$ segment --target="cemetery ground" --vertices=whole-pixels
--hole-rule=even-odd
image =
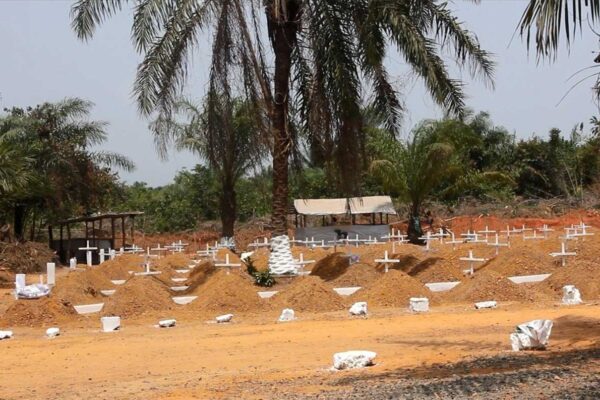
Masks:
[[[306,266],[311,275],[279,279],[273,288],[256,287],[244,268],[221,269],[211,258],[194,261],[196,248],[151,261],[151,269],[158,275],[135,276],[145,270],[141,255],[125,254],[95,267],[58,268],[55,285],[49,297],[35,300],[15,300],[11,288],[0,289],[0,330],[12,329],[14,338],[0,341],[3,368],[0,372],[0,399],[164,399],[212,398],[218,399],[361,398],[499,398],[598,398],[600,394],[600,278],[598,274],[600,241],[598,217],[583,219],[588,228],[567,232],[563,227],[581,223],[581,217],[550,220],[498,220],[491,218],[475,221],[455,220],[454,232],[505,230],[511,226],[510,247],[498,247],[476,240],[452,245],[433,240],[429,247],[387,243],[328,248],[293,246],[294,257],[317,261]],[[555,322],[548,348],[543,351],[512,352],[509,337],[516,325],[535,319],[548,319]],[[353,371],[331,371],[333,353],[350,350],[376,351],[375,366]],[[581,291],[583,305],[561,305],[563,286],[574,285]],[[101,333],[100,316],[121,316],[120,331]],[[410,297],[428,297],[430,310],[422,314],[408,311]],[[347,309],[359,300],[368,302],[368,316],[351,317]],[[251,257],[259,270],[267,267],[268,249],[260,248]],[[74,305],[104,304],[99,312],[77,315]],[[281,323],[276,320],[284,307],[295,309],[297,320]],[[221,248],[214,258],[239,263],[238,255]],[[170,317],[178,321],[174,328],[157,328],[157,321]],[[51,340],[43,336],[47,327],[60,327],[61,335]],[[474,302],[497,301],[497,308],[476,310]],[[216,324],[214,317],[228,313],[235,314],[231,323]],[[355,293],[342,297],[333,289],[360,287]],[[444,292],[432,292],[430,283],[455,286]],[[172,301],[174,296],[188,296],[194,300],[183,306]],[[561,249],[563,241],[571,254],[562,266]],[[528,229],[546,226],[554,231],[536,234]],[[271,298],[259,298],[259,291],[277,291]],[[27,284],[39,281],[37,274],[28,273]],[[473,263],[474,275],[466,274],[472,259],[484,260]],[[382,265],[386,253],[397,262]],[[511,228],[525,225],[526,230],[518,233]],[[514,283],[532,276],[535,282]],[[359,262],[349,265],[348,260],[357,256]],[[498,242],[509,241],[503,233]]]

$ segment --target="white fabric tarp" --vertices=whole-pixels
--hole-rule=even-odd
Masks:
[[[349,205],[351,214],[364,214],[379,213],[397,215],[396,211],[394,207],[390,196],[369,196],[367,197],[355,197],[349,199]]]
[[[16,294],[19,299],[35,299],[49,295],[51,290],[49,286],[44,284],[33,284],[22,287],[16,289]]]
[[[536,349],[543,349],[547,346],[553,325],[552,320],[535,320],[522,324],[518,325],[515,330],[515,332],[510,335],[511,344],[513,351]]]
[[[298,199],[294,200],[294,207],[299,214],[306,215],[333,215],[346,214],[348,209],[348,200],[345,198],[337,198],[335,199]]]

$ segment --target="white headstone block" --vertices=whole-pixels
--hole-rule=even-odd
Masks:
[[[12,337],[13,335],[13,331],[7,331],[9,330],[4,331],[0,330],[0,340],[5,339],[13,338]]]
[[[475,303],[475,308],[477,309],[496,308],[497,306],[497,302],[495,301],[482,301],[484,302],[479,302]]]
[[[350,315],[367,315],[367,303],[365,302],[358,302],[353,304],[349,310]]]
[[[55,285],[56,282],[55,277],[55,269],[56,267],[55,263],[47,263],[47,284],[50,285]]]
[[[233,316],[233,314],[227,314],[223,315],[216,317],[216,322],[219,323],[224,323],[229,322],[232,320]]]
[[[174,327],[176,324],[176,320],[174,319],[168,319],[164,320],[160,320],[158,324],[159,327],[163,328],[167,328]]]
[[[567,285],[563,287],[563,294],[562,303],[566,305],[572,305],[581,304],[582,302],[581,295],[578,289],[573,285]]]
[[[290,309],[284,309],[281,314],[278,321],[280,322],[284,322],[291,321],[295,320],[295,315],[294,310]]]
[[[109,317],[103,317],[101,318],[102,328],[103,332],[111,332],[120,329],[120,317],[116,316],[111,316]]]
[[[429,311],[429,302],[428,298],[410,298],[409,303],[409,310],[412,312],[425,312]]]
[[[60,329],[57,327],[51,327],[46,330],[46,336],[49,338],[53,338],[60,335]]]
[[[335,353],[333,357],[333,367],[338,370],[361,368],[373,365],[374,364],[373,360],[376,358],[376,353],[371,351],[346,351],[348,352]]]
[[[73,270],[76,269],[77,265],[77,259],[74,257],[69,259],[69,268]]]

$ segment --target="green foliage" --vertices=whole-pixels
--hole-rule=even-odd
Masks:
[[[273,277],[268,269],[264,271],[258,271],[254,265],[254,261],[249,256],[245,261],[247,273],[253,277],[257,286],[266,287],[271,287],[277,283],[274,277]]]

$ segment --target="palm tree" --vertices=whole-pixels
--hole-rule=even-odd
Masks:
[[[9,196],[13,210],[15,236],[17,240],[23,240],[25,220],[28,212],[37,209],[46,213],[50,219],[63,218],[74,212],[88,212],[98,204],[99,196],[106,182],[104,178],[113,173],[106,170],[107,167],[116,167],[131,171],[134,165],[125,157],[115,153],[103,151],[91,151],[90,147],[103,143],[106,139],[105,123],[88,120],[93,103],[77,98],[68,98],[56,103],[45,103],[28,109],[14,108],[6,110],[8,114],[0,119],[0,145],[9,144],[27,157],[30,176],[25,184],[14,188]]]
[[[460,115],[465,107],[461,82],[450,77],[446,64],[440,55],[444,51],[452,51],[458,64],[467,66],[472,73],[491,83],[493,66],[488,53],[481,49],[475,37],[460,24],[443,3],[432,0],[139,0],[134,2],[132,40],[144,59],[139,66],[134,89],[140,111],[146,115],[156,112],[170,113],[185,82],[192,52],[202,39],[200,35],[209,31],[213,32],[210,90],[230,98],[241,95],[260,106],[259,122],[270,141],[273,164],[272,221],[275,235],[287,234],[288,178],[289,160],[297,138],[289,123],[295,113],[303,123],[301,133],[318,143],[336,145],[336,160],[344,182],[353,183],[363,133],[359,116],[362,94],[371,94],[373,107],[385,118],[390,131],[397,132],[402,107],[384,64],[388,46],[394,46],[423,81],[436,102],[451,113]],[[78,37],[85,40],[92,37],[97,26],[130,3],[126,0],[77,0],[72,9],[72,25]],[[232,80],[231,69],[237,70],[238,80]],[[356,191],[355,185],[348,184],[346,191]],[[272,69],[266,64],[272,60]]]
[[[410,204],[409,215],[408,234],[409,242],[418,244],[423,242],[419,239],[423,234],[420,222],[420,216],[422,204],[446,175],[448,168],[453,163],[454,148],[450,144],[434,140],[434,126],[424,124],[417,128],[410,139],[404,143],[396,141],[388,141],[385,159],[375,160],[371,163],[370,170],[380,181],[383,187],[387,192],[398,193],[401,199]]]
[[[223,97],[209,92],[203,109],[189,100],[184,99],[176,103],[173,114],[167,116],[161,115],[151,125],[151,129],[154,133],[157,146],[161,155],[165,155],[169,145],[173,143],[178,150],[189,150],[199,155],[217,175],[221,187],[220,204],[220,214],[222,225],[222,236],[233,237],[237,210],[236,194],[235,187],[237,182],[252,167],[258,167],[264,158],[267,147],[258,135],[254,117],[255,111],[250,103],[239,101],[229,102]],[[184,118],[185,122],[179,122],[179,116]]]

